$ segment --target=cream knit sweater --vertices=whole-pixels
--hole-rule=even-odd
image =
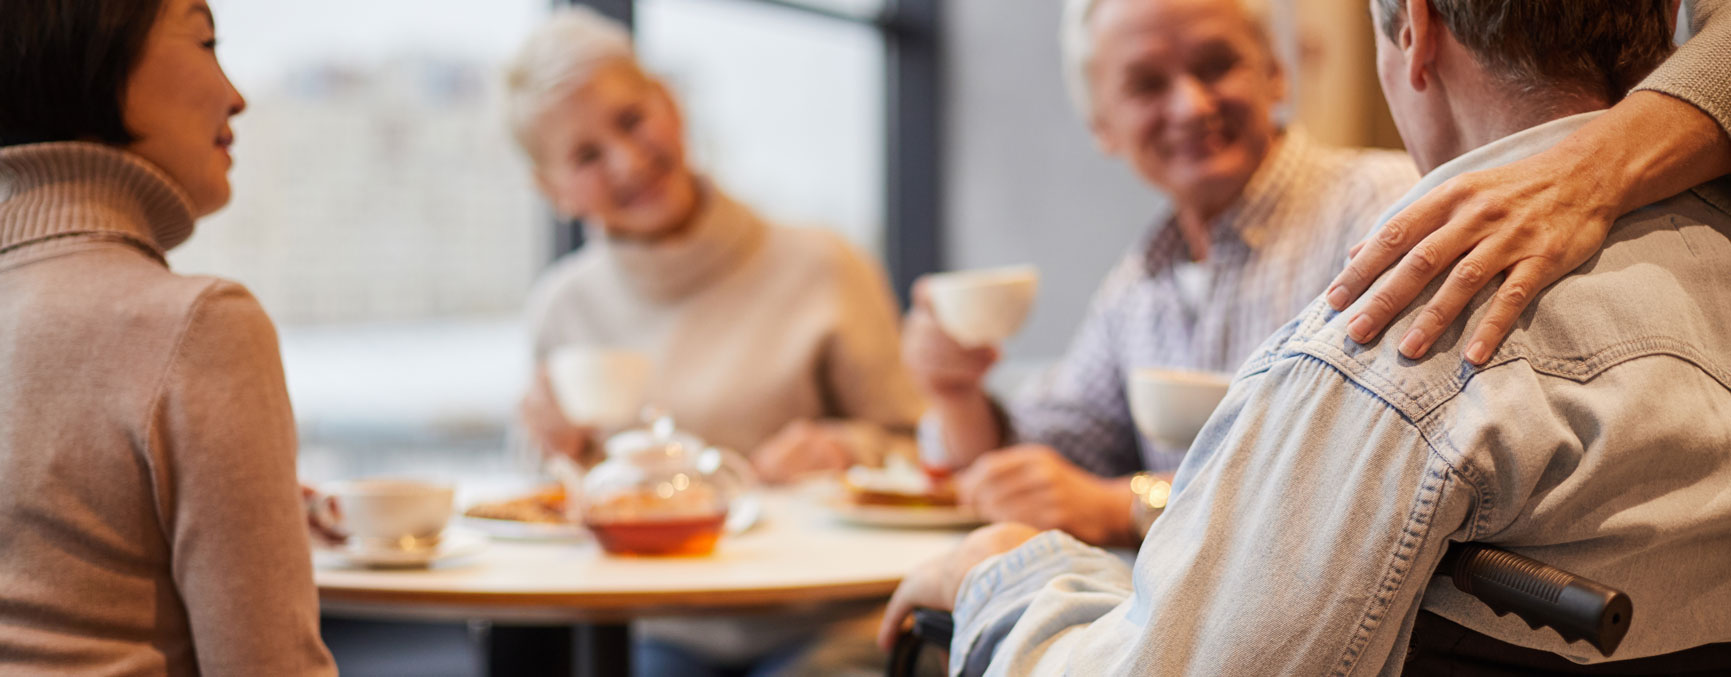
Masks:
[[[589,246],[554,265],[529,298],[528,321],[537,361],[559,345],[573,344],[642,350],[655,362],[649,401],[673,414],[679,426],[713,443],[748,453],[792,420],[827,420],[844,425],[862,462],[873,463],[890,447],[911,445],[911,433],[921,412],[918,394],[899,359],[898,316],[883,271],[839,236],[823,230],[773,227],[718,190],[706,186],[695,223],[678,238],[651,244],[611,238],[592,230]]]
[[[191,234],[193,222],[187,198],[161,172],[137,157],[93,143],[53,143],[0,148],[0,675],[322,675],[336,672],[318,633],[318,608],[295,473],[295,436],[272,324],[244,287],[222,280],[172,274],[161,254]]]

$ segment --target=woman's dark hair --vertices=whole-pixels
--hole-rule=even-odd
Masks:
[[[160,10],[162,0],[0,0],[0,125],[0,146],[40,142],[91,139],[123,145],[134,139],[125,127],[121,111],[125,86]]]

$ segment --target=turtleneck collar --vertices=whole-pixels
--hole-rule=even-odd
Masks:
[[[163,253],[184,242],[194,230],[193,206],[188,196],[158,168],[138,156],[101,144],[85,142],[53,142],[0,148],[0,254],[46,240],[85,235],[128,240],[163,261]]]
[[[597,244],[626,284],[646,299],[659,303],[674,302],[719,279],[742,264],[761,244],[768,227],[750,209],[734,201],[707,181],[701,181],[699,209],[693,222],[682,234],[660,240],[646,241],[609,237],[597,228],[590,230],[591,241]]]

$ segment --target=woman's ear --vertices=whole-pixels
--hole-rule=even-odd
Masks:
[[[664,82],[658,78],[644,74],[651,88],[651,95],[658,104],[664,107],[674,124],[683,136],[684,126],[682,112],[677,100]]]
[[[580,220],[584,218],[584,210],[570,199],[557,190],[546,168],[537,160],[532,173],[536,188],[549,203],[558,218],[569,220]]]

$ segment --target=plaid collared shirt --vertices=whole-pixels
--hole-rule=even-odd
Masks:
[[[1177,468],[1185,450],[1162,447],[1142,437],[1134,428],[1126,397],[1127,373],[1142,366],[1232,372],[1269,336],[1323,292],[1342,265],[1348,249],[1376,223],[1381,212],[1415,184],[1417,174],[1407,154],[1391,151],[1333,148],[1315,142],[1294,126],[1264,166],[1254,175],[1240,201],[1215,220],[1206,261],[1193,263],[1170,213],[1161,215],[1145,240],[1112,270],[1094,295],[1090,309],[1062,360],[1025,386],[1005,407],[1008,440],[1048,444],[1088,471],[1108,478],[1143,470],[1165,471]],[[921,428],[921,442],[928,457],[942,457],[942,435],[936,420],[928,415]]]

